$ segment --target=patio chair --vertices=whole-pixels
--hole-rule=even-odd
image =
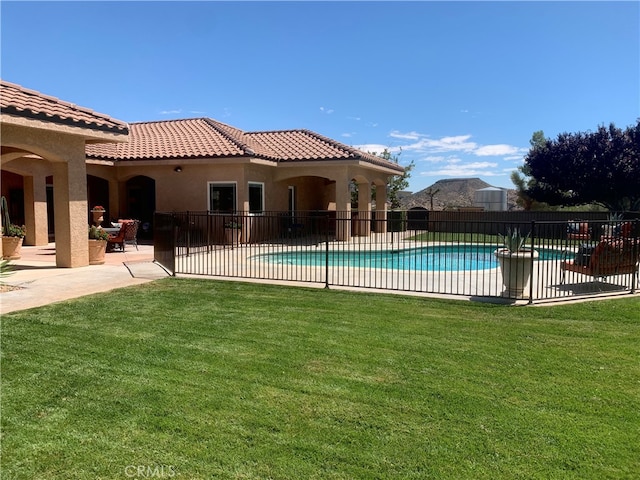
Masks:
[[[124,253],[124,236],[127,225],[124,220],[119,222],[121,224],[120,229],[117,234],[110,234],[107,240],[107,251],[113,251],[116,246],[120,248]]]
[[[640,274],[638,273],[640,258],[640,251],[638,247],[637,239],[624,239],[626,240],[608,241],[600,241],[596,246],[591,248],[585,255],[578,252],[574,260],[564,260],[560,264],[562,275],[560,284],[563,284],[565,280],[565,275],[567,271],[574,272],[593,277],[594,281],[600,278],[605,279],[611,276],[630,274],[634,275],[637,279]]]
[[[587,222],[573,221],[569,221],[567,228],[567,240],[589,240],[591,237],[591,230],[592,230]]]
[[[137,251],[138,249],[137,238],[137,234],[140,223],[140,220],[126,220],[126,226],[124,232],[124,239],[123,243],[125,244],[129,243],[135,245]]]

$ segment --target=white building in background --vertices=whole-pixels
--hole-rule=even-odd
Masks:
[[[482,189],[476,190],[474,194],[474,206],[483,208],[486,211],[507,211],[507,189],[495,187],[488,187]]]

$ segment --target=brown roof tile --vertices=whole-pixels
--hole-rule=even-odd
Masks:
[[[86,145],[87,157],[100,159],[123,160],[146,160],[151,159],[233,157],[242,156],[246,154],[245,150],[227,134],[214,128],[206,118],[135,123],[130,124],[130,134],[128,143],[115,144]]]
[[[75,126],[92,130],[107,131],[126,135],[128,131],[127,123],[76,105],[62,101],[54,97],[48,96],[36,91],[23,88],[19,85],[0,80],[0,111],[4,114],[41,120],[57,124]]]
[[[229,125],[207,118],[136,123],[130,124],[130,134],[128,143],[116,144],[86,145],[87,157],[95,159],[130,160],[232,157],[257,157],[279,162],[312,161],[352,159],[383,166],[402,172],[402,167],[392,162],[345,145],[307,130],[268,131],[264,132],[245,132]]]

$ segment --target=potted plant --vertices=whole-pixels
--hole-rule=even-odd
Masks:
[[[224,223],[225,233],[225,243],[231,245],[233,248],[233,245],[239,245],[242,231],[242,226],[240,222],[234,221],[229,221]]]
[[[99,205],[96,205],[90,210],[92,214],[92,224],[96,226],[100,226],[104,220],[104,214],[106,210],[103,206]]]
[[[531,275],[532,259],[538,258],[538,252],[529,247],[524,247],[530,235],[523,236],[517,228],[507,230],[507,235],[498,234],[504,247],[496,249],[495,254],[498,260],[502,276],[503,284],[505,288],[502,295],[509,298],[523,298],[523,292],[530,279]]]
[[[615,237],[619,236],[621,230],[622,222],[624,218],[621,213],[609,213],[607,223],[603,227],[603,237]]]
[[[6,198],[2,195],[1,200],[0,208],[2,212],[2,258],[9,260],[16,260],[21,258],[20,253],[26,231],[26,227],[13,224],[11,222]]]
[[[107,242],[109,236],[107,232],[93,225],[89,229],[88,238],[89,246],[88,244],[89,252],[89,265],[99,265],[105,263],[105,258]]]

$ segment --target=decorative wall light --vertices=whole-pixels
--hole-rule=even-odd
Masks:
[[[180,166],[178,166],[174,168],[174,172],[178,173],[182,172],[182,167]]]

